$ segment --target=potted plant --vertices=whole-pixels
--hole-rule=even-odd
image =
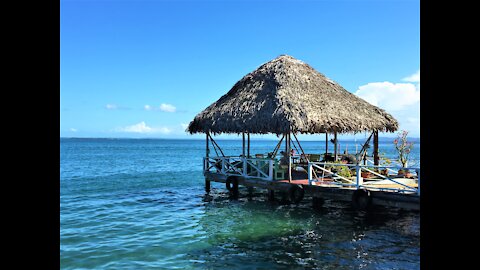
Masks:
[[[389,158],[387,158],[385,153],[381,152],[383,153],[380,153],[380,159],[384,162],[382,162],[384,166],[390,166],[392,162]],[[388,176],[388,169],[386,168],[380,170],[380,174],[385,175],[383,176]]]
[[[398,172],[399,176],[410,177],[411,175],[407,169],[409,156],[410,153],[413,148],[413,142],[408,142],[407,139],[408,131],[402,130],[404,131],[399,132],[397,138],[394,140],[394,144],[397,151],[398,157],[399,162],[400,162],[402,167]]]
[[[341,161],[332,162],[332,163],[340,165],[330,165],[330,167],[327,167],[327,169],[338,175],[348,179],[352,177],[352,173],[350,168],[347,166],[341,166],[341,164],[346,164],[345,162]]]
[[[372,172],[364,170],[362,170],[361,173],[362,178],[370,178],[374,177],[374,174]],[[374,169],[375,168],[367,167],[366,169],[373,171]]]
[[[337,172],[337,174],[346,178],[348,178],[352,176],[350,169],[346,166],[339,166]]]

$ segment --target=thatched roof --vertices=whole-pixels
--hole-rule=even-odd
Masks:
[[[234,85],[230,91],[197,115],[187,128],[190,133],[205,132],[209,131],[215,134],[220,133],[238,133],[245,132],[265,134],[270,133],[281,134],[289,132],[310,133],[350,133],[375,130],[393,132],[398,129],[398,123],[390,114],[347,91],[341,86],[317,71],[307,64],[288,55],[284,55],[264,64],[244,77]]]

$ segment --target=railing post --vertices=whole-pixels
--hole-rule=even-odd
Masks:
[[[308,164],[308,168],[307,166],[308,171],[307,169],[308,173],[308,184],[311,185],[312,179],[312,165],[309,161]]]
[[[247,175],[247,161],[246,157],[244,157],[242,158],[243,162],[243,176],[246,177]]]
[[[269,161],[269,180],[273,180],[273,161],[271,158]]]

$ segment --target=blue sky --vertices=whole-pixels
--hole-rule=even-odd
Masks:
[[[204,135],[189,136],[184,132],[185,126],[202,110],[222,96],[242,77],[264,63],[282,54],[288,54],[307,63],[351,92],[388,111],[399,120],[401,129],[409,130],[411,136],[419,137],[420,49],[420,26],[419,1],[407,0],[399,1],[252,1],[114,1],[61,0],[60,31],[60,137],[138,137],[171,138],[203,138]]]

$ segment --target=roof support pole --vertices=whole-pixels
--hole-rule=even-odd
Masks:
[[[288,179],[289,183],[291,182],[292,178],[292,173],[291,175],[292,170],[291,161],[291,154],[290,147],[291,149],[290,143],[291,137],[290,133],[288,133],[286,134],[287,138],[286,143],[286,147],[287,153],[286,151],[288,158],[288,174],[289,178]]]
[[[325,147],[325,158],[328,152],[328,142],[329,144],[328,138],[328,134],[326,131],[325,136],[326,140]]]
[[[378,130],[376,130],[372,133],[374,133],[373,142],[374,146],[373,153],[374,165],[379,165],[379,153]]]
[[[242,132],[242,156],[245,157],[245,132]]]
[[[338,143],[337,140],[337,133],[335,130],[334,135],[334,161],[337,161],[338,150],[337,143]]]
[[[285,153],[289,152],[288,151],[288,134],[286,133],[284,134],[285,138]]]
[[[209,155],[209,133],[207,130],[206,135],[206,156],[208,159]]]
[[[247,146],[247,157],[250,158],[250,134],[251,133],[247,132],[247,143],[248,141]]]

